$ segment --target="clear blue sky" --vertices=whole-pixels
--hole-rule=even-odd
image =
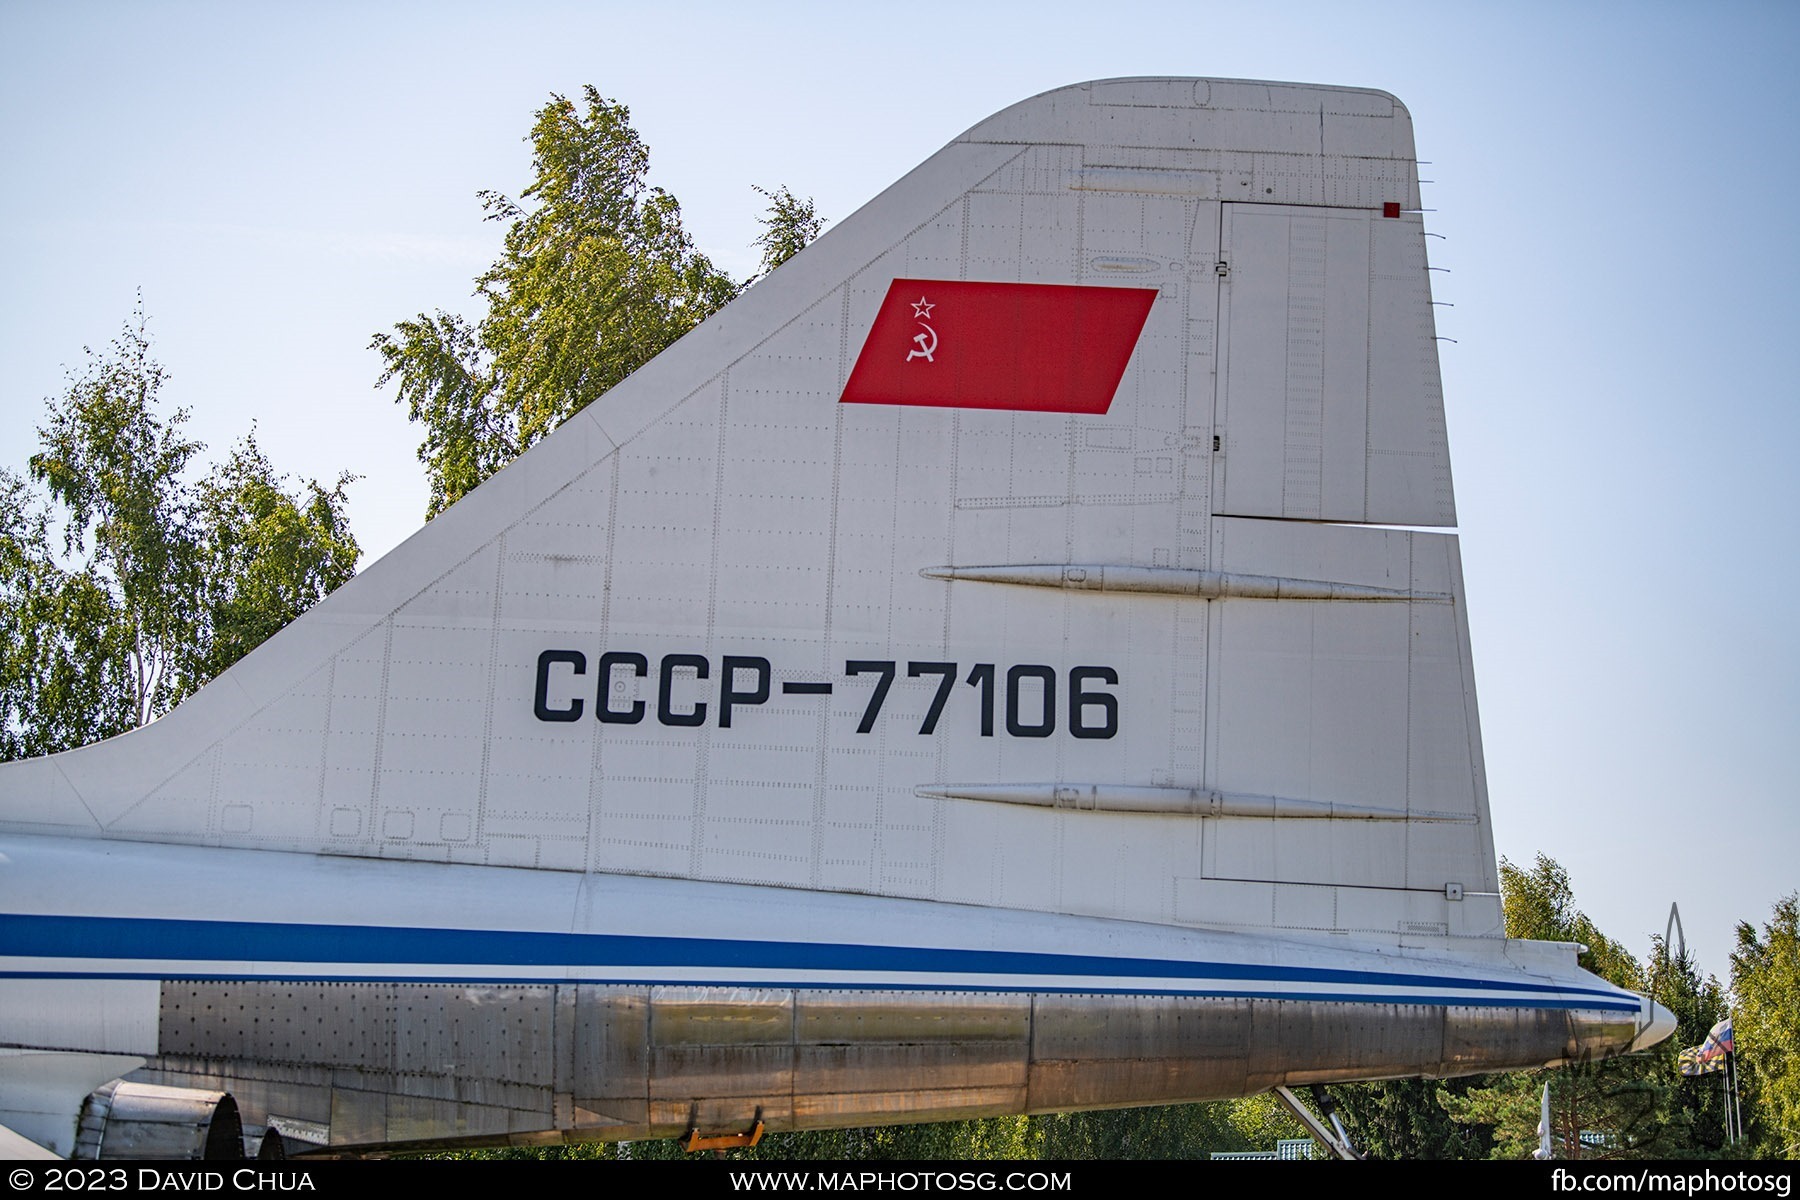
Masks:
[[[426,497],[412,430],[376,379],[370,335],[424,309],[472,312],[470,280],[494,255],[500,230],[480,221],[475,191],[524,186],[531,111],[589,82],[628,105],[700,245],[740,277],[754,269],[758,185],[788,185],[840,218],[982,116],[1030,94],[1083,79],[1168,73],[1380,86],[1413,110],[1434,240],[1444,372],[1494,819],[1500,851],[1523,863],[1544,850],[1571,870],[1579,902],[1607,932],[1641,954],[1677,899],[1703,968],[1725,976],[1734,922],[1766,919],[1776,898],[1800,886],[1794,742],[1800,724],[1795,512],[1800,507],[1796,184],[1800,158],[1800,5],[1768,4],[1149,3],[910,4],[151,4],[7,0],[0,8],[0,363],[0,463],[20,469],[65,366],[115,335],[141,287],[173,401],[193,409],[192,429],[219,453],[251,426],[281,469],[326,479],[354,470],[353,526],[369,552],[382,553],[418,525]]]

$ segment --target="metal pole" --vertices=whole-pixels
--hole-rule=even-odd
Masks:
[[[1306,1131],[1327,1153],[1340,1160],[1354,1160],[1362,1158],[1350,1144],[1347,1137],[1340,1141],[1336,1133],[1309,1110],[1287,1086],[1278,1086],[1271,1090],[1278,1099],[1295,1117]]]
[[[1742,1138],[1743,1134],[1740,1099],[1735,1061],[1735,1051],[1727,1055],[1728,1073],[1732,1081],[1731,1089],[1732,1105],[1735,1114],[1738,1139]]]

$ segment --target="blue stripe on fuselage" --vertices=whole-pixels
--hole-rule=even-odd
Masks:
[[[1453,997],[1399,992],[1306,992],[1204,988],[1179,986],[1157,989],[1070,985],[1044,986],[972,984],[961,987],[943,983],[898,983],[885,980],[873,983],[763,978],[753,980],[699,980],[678,978],[588,979],[565,980],[530,977],[475,975],[327,975],[254,971],[240,974],[141,972],[52,973],[51,977],[103,980],[129,980],[236,983],[254,982],[394,985],[399,984],[438,984],[531,987],[569,983],[623,986],[719,987],[777,989],[929,993],[1032,994],[1052,993],[1112,996],[1179,996],[1209,999],[1242,999],[1351,1004],[1379,1004],[1486,1008],[1612,1011],[1635,1014],[1642,1009],[1637,1002],[1534,997],[1461,995]],[[0,971],[0,979],[46,977],[44,972]]]
[[[209,965],[223,962],[442,965],[718,969],[769,971],[884,972],[995,976],[1131,977],[1150,979],[1301,983],[1505,992],[1517,996],[1592,996],[1618,1005],[1628,997],[1616,990],[1402,972],[1034,952],[829,943],[491,930],[12,914],[0,916],[0,957],[123,960],[158,959]]]

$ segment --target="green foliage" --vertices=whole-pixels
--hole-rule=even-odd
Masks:
[[[1791,894],[1776,903],[1773,914],[1760,933],[1747,921],[1737,927],[1737,948],[1732,955],[1732,991],[1736,1000],[1733,1029],[1751,1142],[1757,1155],[1788,1159],[1800,1158],[1800,895]]]
[[[1035,1142],[1028,1118],[1014,1116],[919,1124],[771,1134],[755,1149],[733,1153],[733,1157],[776,1160],[845,1161],[918,1161],[1030,1159]]]
[[[536,114],[531,133],[533,179],[516,201],[492,190],[479,194],[487,219],[508,222],[502,255],[476,282],[488,311],[475,325],[443,311],[400,322],[371,341],[384,363],[377,387],[394,381],[412,419],[426,428],[419,454],[431,483],[428,514],[433,516],[651,359],[735,296],[741,287],[693,246],[674,196],[648,184],[649,151],[630,123],[629,110],[588,86],[578,103],[558,94]],[[768,195],[772,206],[760,239],[765,269],[771,269],[812,239],[822,224],[812,207],[783,188]]]
[[[769,1133],[755,1146],[721,1152],[733,1160],[762,1161],[821,1161],[836,1162],[996,1160],[1033,1158],[1037,1140],[1029,1118],[1013,1116],[940,1123]],[[674,1138],[633,1142],[449,1153],[443,1157],[609,1158],[647,1160],[683,1160],[709,1157],[704,1153],[689,1156]]]
[[[1460,1093],[1446,1085],[1437,1095],[1448,1115],[1460,1125],[1491,1131],[1493,1157],[1527,1157],[1537,1146],[1543,1086],[1550,1083],[1552,1106],[1552,1143],[1558,1158],[1663,1158],[1707,1156],[1724,1152],[1722,1112],[1716,1090],[1678,1075],[1675,1059],[1679,1047],[1696,1045],[1723,1012],[1723,995],[1716,979],[1702,979],[1686,954],[1672,955],[1658,938],[1647,963],[1640,964],[1618,943],[1602,934],[1575,906],[1567,871],[1541,853],[1528,872],[1503,859],[1501,873],[1508,936],[1582,943],[1588,947],[1579,960],[1584,967],[1621,986],[1649,993],[1678,1017],[1678,1033],[1652,1050],[1597,1062],[1578,1062],[1553,1070],[1494,1077],[1465,1086]],[[1599,1134],[1600,1146],[1582,1146],[1579,1134]]]
[[[1549,1081],[1552,1099],[1552,1142],[1559,1157],[1640,1157],[1664,1152],[1668,1131],[1658,1112],[1674,1101],[1674,1086],[1659,1060],[1639,1057],[1595,1063],[1579,1062],[1556,1070],[1503,1075],[1467,1088],[1460,1095],[1440,1091],[1439,1100],[1455,1123],[1491,1129],[1493,1157],[1526,1158],[1538,1147],[1542,1089]],[[1579,956],[1580,965],[1620,986],[1640,990],[1646,986],[1643,969],[1621,945],[1602,934],[1574,904],[1572,887],[1565,868],[1541,853],[1528,871],[1502,858],[1500,869],[1507,937],[1579,943],[1587,947]],[[1607,1139],[1605,1147],[1583,1149],[1578,1135],[1585,1130],[1600,1133]]]
[[[734,1152],[734,1156],[852,1161],[885,1160],[1125,1160],[1204,1159],[1214,1151],[1272,1150],[1277,1139],[1304,1137],[1304,1131],[1270,1094],[1226,1102],[1084,1111],[1024,1117],[1001,1117],[953,1122],[771,1135],[753,1152]]]
[[[394,1157],[402,1159],[469,1161],[557,1161],[614,1160],[632,1157],[630,1150],[633,1144],[601,1142],[577,1142],[577,1143],[536,1146],[516,1146],[400,1153]]]
[[[1565,868],[1541,852],[1528,872],[1502,857],[1500,870],[1507,937],[1543,941],[1577,942],[1588,948],[1577,958],[1580,966],[1621,987],[1641,991],[1647,987],[1643,968],[1622,945],[1603,935],[1586,915],[1574,907],[1572,888]]]
[[[303,481],[299,494],[290,494],[251,434],[199,484],[194,495],[201,568],[198,597],[200,617],[180,662],[183,679],[204,681],[224,670],[352,576],[360,550],[346,523],[346,489],[355,477],[344,472],[329,491],[313,480]]]
[[[1600,1062],[1575,1062],[1553,1070],[1497,1076],[1487,1085],[1471,1087],[1461,1098],[1446,1094],[1441,1102],[1458,1123],[1492,1127],[1494,1158],[1526,1158],[1538,1147],[1542,1089],[1547,1081],[1551,1090],[1551,1141],[1555,1157],[1569,1159],[1633,1159],[1674,1157],[1682,1148],[1679,1129],[1666,1118],[1679,1094],[1680,1081],[1660,1055],[1618,1057]],[[1599,1135],[1599,1145],[1584,1145],[1581,1134]]]
[[[51,401],[29,473],[43,493],[15,475],[0,471],[0,754],[8,759],[53,752],[123,732],[153,720],[351,576],[359,552],[344,515],[346,475],[329,491],[310,481],[293,496],[251,438],[198,483],[188,480],[187,469],[204,446],[183,436],[186,411],[162,412],[158,395],[168,376],[153,357],[141,309],[104,354],[91,351],[62,396]]]
[[[48,529],[49,513],[19,477],[0,470],[0,761],[48,753],[128,730],[135,724],[129,628],[104,580],[92,567],[64,570],[53,551]]]
[[[181,436],[187,413],[178,409],[165,421],[157,415],[157,397],[167,375],[152,357],[141,308],[104,355],[86,349],[86,361],[61,400],[50,404],[47,425],[39,429],[42,449],[30,459],[30,473],[63,509],[63,551],[67,555],[87,554],[77,588],[98,587],[112,594],[115,634],[127,647],[131,724],[143,724],[168,706],[181,692],[176,660],[194,622],[192,599],[198,580],[197,546],[180,479],[200,444]],[[100,733],[117,732],[116,722],[108,721]]]
[[[1677,1018],[1677,1031],[1660,1045],[1641,1054],[1654,1064],[1659,1079],[1676,1082],[1657,1116],[1666,1128],[1662,1149],[1671,1157],[1704,1157],[1726,1152],[1725,1102],[1719,1076],[1680,1077],[1677,1060],[1680,1049],[1700,1045],[1712,1026],[1728,1012],[1725,993],[1717,978],[1701,976],[1686,949],[1672,954],[1661,936],[1655,937],[1649,963],[1649,995]]]
[[[1270,1094],[1227,1102],[974,1119],[963,1121],[766,1134],[758,1146],[723,1152],[733,1160],[845,1162],[1206,1159],[1212,1151],[1271,1150],[1278,1139],[1306,1136],[1291,1116]],[[674,1139],[616,1144],[451,1152],[433,1157],[688,1159]]]
[[[435,316],[396,323],[396,337],[378,333],[372,343],[386,364],[377,386],[398,379],[399,400],[407,404],[410,418],[426,427],[425,439],[416,453],[425,467],[430,490],[427,516],[434,515],[503,466],[522,449],[515,421],[496,401],[497,382],[478,345],[477,334],[462,318],[439,311]]]
[[[1105,1160],[1204,1159],[1214,1150],[1272,1149],[1277,1139],[1305,1135],[1270,1095],[1229,1102],[988,1118],[949,1122],[770,1134],[754,1149],[729,1151],[732,1158],[853,1162],[884,1161]],[[631,1157],[682,1157],[679,1148],[671,1141],[632,1143],[628,1152]]]
[[[826,220],[817,214],[812,200],[796,198],[786,186],[772,192],[759,186],[753,189],[770,201],[769,213],[758,220],[765,227],[754,243],[762,248],[761,271],[758,277],[771,272],[817,238]]]
[[[1267,1113],[1248,1102],[1131,1108],[1065,1113],[1032,1118],[1040,1136],[1040,1158],[1063,1160],[1205,1159],[1210,1152],[1272,1148],[1276,1137],[1295,1136],[1285,1131],[1264,1133]]]
[[[1451,1080],[1406,1079],[1331,1086],[1330,1093],[1339,1104],[1358,1151],[1371,1158],[1391,1160],[1479,1159],[1491,1156],[1494,1137],[1488,1123],[1471,1120],[1464,1124],[1452,1119],[1443,1098],[1461,1102],[1472,1089],[1485,1085],[1483,1076]]]
[[[1524,1072],[1490,1077],[1454,1096],[1439,1092],[1438,1101],[1453,1121],[1461,1125],[1488,1130],[1491,1157],[1513,1159],[1529,1157],[1539,1144],[1540,1096],[1547,1072]]]
[[[1242,1142],[1242,1146],[1221,1146],[1216,1149],[1273,1150],[1277,1140],[1298,1138],[1308,1136],[1305,1130],[1282,1103],[1270,1092],[1223,1103],[1227,1123]]]

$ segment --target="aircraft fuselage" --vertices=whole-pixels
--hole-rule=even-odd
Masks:
[[[7,895],[31,900],[0,927],[5,1014],[57,1014],[62,1033],[39,1029],[36,1042],[143,1056],[142,1082],[231,1092],[249,1129],[284,1128],[292,1152],[306,1147],[297,1130],[331,1147],[628,1139],[747,1128],[759,1119],[773,1130],[1232,1098],[1284,1084],[1490,1071],[1624,1051],[1650,1022],[1647,1003],[1525,943],[1421,938],[1416,946],[1380,948],[1343,939],[1283,939],[873,897],[676,880],[17,836],[0,843]]]

